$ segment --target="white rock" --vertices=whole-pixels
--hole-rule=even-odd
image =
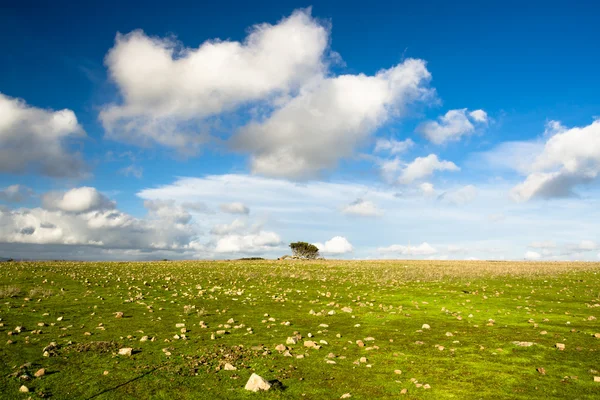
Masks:
[[[230,371],[237,370],[237,368],[231,364],[230,363],[226,363],[224,366],[224,370]]]
[[[253,373],[247,382],[245,386],[245,389],[250,391],[257,392],[261,390],[267,391],[271,388],[271,384],[263,378],[257,374]]]
[[[120,348],[118,354],[120,355],[131,356],[132,354],[133,349],[131,348]]]
[[[426,324],[423,324],[422,327],[422,329],[430,329],[430,325]]]
[[[294,337],[288,337],[286,340],[286,344],[290,344],[292,345],[297,344],[297,339]]]
[[[350,393],[346,393],[344,394],[339,398],[343,399],[350,398],[351,396],[351,394]]]
[[[24,385],[22,385],[19,389],[19,391],[23,393],[27,393],[29,392],[29,388]]]

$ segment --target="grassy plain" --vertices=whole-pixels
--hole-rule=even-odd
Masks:
[[[169,262],[12,262],[0,264],[0,359],[0,398],[107,399],[336,399],[347,393],[354,399],[395,398],[452,399],[529,399],[533,398],[584,399],[600,398],[600,382],[594,382],[594,376],[600,376],[600,283],[600,263],[565,263],[438,261],[173,261]],[[277,383],[269,392],[252,393],[243,389],[252,372]],[[119,348],[134,348],[131,356],[118,355]],[[288,337],[302,335],[297,344],[285,344]],[[319,349],[304,347],[307,340],[314,341]],[[33,373],[44,367],[46,375],[36,378]],[[237,370],[224,370],[225,363],[231,363]],[[23,384],[30,392],[18,392]],[[282,343],[286,350],[275,350]]]

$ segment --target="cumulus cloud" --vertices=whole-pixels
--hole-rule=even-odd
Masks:
[[[247,225],[245,221],[240,219],[236,219],[228,224],[216,224],[211,228],[210,233],[217,236],[221,236],[231,234],[239,231],[242,229],[246,228]]]
[[[401,245],[397,244],[386,247],[379,247],[378,250],[381,253],[386,254],[390,254],[408,256],[417,256],[432,255],[437,253],[438,251],[433,247],[426,242],[424,242],[417,246],[410,246]]]
[[[539,253],[534,251],[527,251],[524,256],[525,259],[528,260],[537,260],[541,258],[543,256]]]
[[[377,139],[376,144],[374,151],[377,152],[388,152],[391,154],[397,154],[405,152],[414,146],[414,142],[409,138],[403,141],[399,141],[392,139]]]
[[[359,198],[343,208],[342,211],[345,214],[361,216],[379,216],[383,215],[383,211],[378,208],[372,201],[366,200]]]
[[[85,173],[86,167],[79,153],[69,148],[69,140],[75,138],[81,138],[86,136],[73,111],[66,109],[58,111],[46,110],[28,105],[24,100],[10,97],[0,93],[0,173],[20,173],[33,172],[52,177],[78,177]]]
[[[520,183],[512,189],[511,194],[514,200],[521,202],[537,198],[550,198],[569,197],[574,195],[573,189],[578,186],[596,180],[600,172],[600,120],[595,120],[592,124],[582,127],[566,128],[555,121],[551,121],[546,128],[546,135],[550,135],[541,152],[535,158],[529,166],[529,173],[524,182]]]
[[[443,144],[449,141],[458,141],[464,136],[475,133],[476,128],[474,124],[486,124],[488,121],[487,113],[482,110],[476,110],[468,113],[466,109],[456,109],[450,110],[444,115],[439,117],[437,121],[427,121],[421,124],[417,127],[417,131],[426,137],[431,142],[438,145]]]
[[[342,254],[349,253],[353,251],[353,247],[349,241],[344,237],[340,236],[336,236],[324,243],[313,243],[319,249],[320,253],[327,254]]]
[[[442,193],[438,198],[439,201],[455,205],[464,205],[470,203],[476,199],[478,192],[475,186],[471,185],[467,185],[460,188]]]
[[[277,233],[266,231],[261,231],[257,233],[241,234],[232,234],[226,235],[217,240],[215,251],[218,253],[253,253],[271,250],[281,244],[281,239]]]
[[[169,213],[155,213],[144,219],[134,217],[113,208],[115,203],[105,204],[92,199],[96,196],[80,195],[86,192],[75,189],[66,193],[77,194],[73,197],[64,196],[51,203],[52,209],[42,208],[7,210],[0,210],[0,243],[40,245],[58,245],[80,250],[86,246],[98,247],[109,250],[134,250],[139,251],[176,250],[180,251],[187,248],[195,233],[188,224],[173,223],[173,219],[163,218]],[[65,255],[72,251],[63,249]]]
[[[122,104],[107,105],[101,112],[100,119],[109,137],[134,143],[155,143],[177,149],[184,153],[195,153],[205,140],[201,133],[201,121],[209,117],[233,110],[252,101],[263,101],[275,98],[283,98],[317,76],[321,76],[326,68],[325,56],[329,38],[329,30],[310,16],[310,9],[296,11],[276,24],[261,24],[253,26],[243,42],[223,40],[208,40],[196,48],[186,48],[171,38],[150,37],[140,30],[124,35],[118,33],[114,46],[107,55],[105,61],[110,77],[116,84],[123,98]]]
[[[276,110],[266,120],[253,122],[241,129],[234,142],[236,149],[251,152],[251,167],[253,172],[269,176],[299,179],[316,176],[320,171],[334,167],[340,159],[351,155],[357,145],[392,117],[401,115],[409,103],[430,97],[433,93],[426,86],[431,76],[422,60],[409,59],[389,69],[380,71],[375,76],[357,75],[344,75],[331,78],[324,78],[303,88],[298,95]]]
[[[220,205],[220,208],[222,212],[233,214],[244,214],[246,215],[250,213],[250,209],[247,206],[240,202],[233,202],[229,203],[224,203]]]
[[[534,241],[529,244],[528,247],[538,249],[553,249],[557,247],[556,243],[553,241]]]
[[[42,203],[45,209],[52,210],[58,210],[73,213],[80,213],[99,210],[109,210],[115,208],[115,203],[92,187],[82,187],[72,189],[66,192],[51,192],[47,193],[42,196]]]
[[[182,205],[176,204],[176,202],[172,200],[144,200],[144,206],[148,211],[149,217],[156,219],[177,224],[186,224],[190,222],[192,218],[190,214]]]
[[[18,184],[16,184],[0,189],[0,201],[3,201],[11,203],[18,203],[24,201],[29,198],[34,194],[33,190],[25,186]]]
[[[431,176],[436,171],[458,171],[461,169],[450,161],[439,160],[436,154],[431,154],[426,157],[417,157],[415,160],[404,167],[398,180],[399,183],[405,184],[409,184],[417,180]]]

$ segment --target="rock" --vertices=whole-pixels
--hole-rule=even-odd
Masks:
[[[357,340],[356,343],[359,347],[364,347],[365,345],[363,341],[361,340]]]
[[[395,370],[394,373],[399,375],[403,373],[402,372],[401,370]]]
[[[115,314],[115,318],[119,319],[123,318],[124,314],[123,312],[116,312]]]
[[[150,338],[147,336],[143,336],[140,340],[140,342],[144,342],[148,340]]]
[[[446,335],[447,337],[451,337],[454,335],[450,332],[446,332],[445,336]]]
[[[403,394],[407,394],[408,390],[405,388],[403,388],[400,392],[400,394],[405,395]]]
[[[556,342],[555,347],[558,349],[562,351],[565,350],[566,345],[561,343],[557,343]]]
[[[545,375],[546,374],[546,370],[544,368],[540,367],[541,368],[537,368],[536,371],[542,375]]]
[[[594,376],[594,382],[600,382],[600,376]]]
[[[39,369],[39,370],[35,372],[34,376],[37,378],[41,377],[45,375],[45,370],[46,369],[43,368]]]
[[[593,336],[596,338],[600,338],[600,333],[595,333]]]
[[[371,337],[368,337],[363,340],[365,341],[375,341],[375,338]]]
[[[432,387],[428,384],[424,384],[426,385],[423,385],[423,389],[429,389]]]
[[[225,363],[225,364],[223,369],[229,371],[237,370],[237,368],[231,364],[229,363]]]
[[[326,363],[331,364],[336,364],[336,362],[332,360],[326,360]]]
[[[347,313],[352,313],[353,309],[352,311],[352,308],[348,307],[345,307],[340,310]]]
[[[27,393],[29,392],[29,388],[27,386],[23,385],[19,388],[19,392],[23,393]]]
[[[121,355],[127,356],[131,356],[132,354],[133,349],[131,348],[121,348],[120,350],[119,348],[118,354]]]
[[[350,393],[346,393],[344,394],[339,398],[343,399],[350,398],[351,396],[351,394]]]
[[[109,371],[105,370],[103,373],[104,376],[105,374],[105,376],[109,374]]]
[[[426,324],[423,324],[421,329],[430,329],[430,325]]]
[[[316,345],[317,344],[313,341],[304,341],[304,346],[310,348],[314,348]]]
[[[57,321],[59,321],[59,322],[63,320],[63,319],[62,315],[61,317],[59,317],[58,316]]]
[[[360,363],[365,363],[367,362],[367,358],[365,357],[361,357],[359,360]]]
[[[257,392],[261,390],[267,391],[271,388],[271,384],[263,378],[258,375],[254,373],[253,373],[247,382],[245,386],[245,389],[250,391]]]
[[[335,315],[335,311],[333,310],[330,311],[326,314],[331,315]]]
[[[282,344],[280,344],[276,346],[275,349],[276,350],[280,352],[282,352],[286,350],[286,346]]]
[[[535,343],[531,342],[527,342],[513,341],[512,343],[515,345],[522,347],[529,347],[533,345]]]
[[[178,323],[174,326],[177,328],[181,328],[185,327],[185,323]]]
[[[293,345],[297,344],[298,340],[294,337],[288,337],[286,340],[286,344],[290,344]]]

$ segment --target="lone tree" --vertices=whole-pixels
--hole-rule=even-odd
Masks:
[[[293,242],[289,246],[292,250],[294,256],[301,258],[310,259],[316,259],[319,255],[319,249],[314,245],[309,243],[303,242]]]

